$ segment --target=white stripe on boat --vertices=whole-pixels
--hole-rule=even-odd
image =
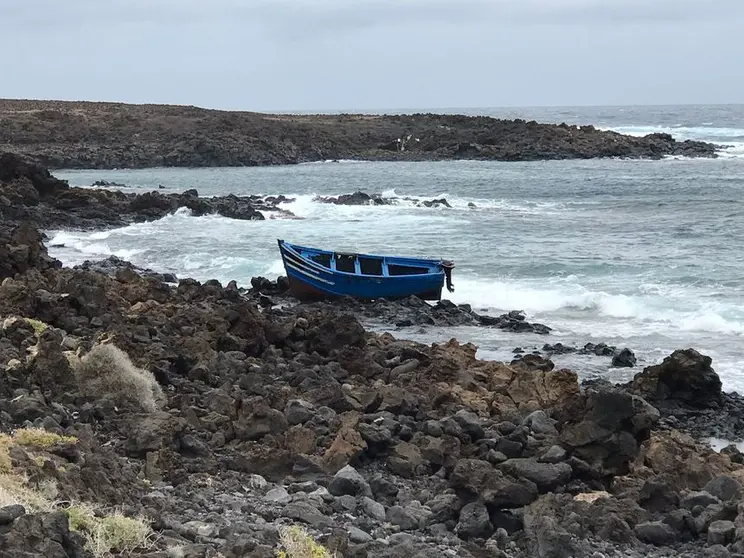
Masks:
[[[329,285],[335,285],[335,283],[319,277],[312,275],[308,272],[296,266],[288,261],[285,261],[286,265],[301,274],[314,280],[320,281]]]
[[[301,269],[307,273],[312,273],[314,277],[319,275],[318,272],[306,265],[305,261],[292,256],[289,254],[284,255],[284,262],[288,264],[293,264],[297,268]],[[327,274],[332,277],[332,272]],[[317,278],[320,279],[320,277]]]

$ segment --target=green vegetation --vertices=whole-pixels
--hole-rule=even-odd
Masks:
[[[0,434],[0,474],[8,474],[12,472],[12,465],[10,455],[10,450],[13,445],[41,448],[48,448],[58,443],[67,444],[73,444],[78,442],[77,438],[70,436],[62,436],[45,430],[40,428],[23,428],[15,431],[12,435],[4,434]]]
[[[77,504],[69,506],[63,510],[67,514],[71,530],[84,533],[86,540],[85,548],[98,558],[110,556],[113,551],[126,555],[136,550],[149,548],[152,544],[153,533],[146,519],[141,517],[129,518],[118,512],[114,512],[110,514],[98,514],[95,508],[87,504]]]
[[[39,320],[31,318],[24,318],[26,322],[32,326],[37,337],[41,335],[49,326],[45,323]]]
[[[334,558],[330,551],[316,541],[308,534],[306,530],[299,526],[288,527],[280,528],[280,549],[277,553],[277,558]]]
[[[59,509],[57,485],[54,480],[41,481],[36,488],[30,487],[26,474],[14,470],[10,456],[12,446],[21,446],[30,450],[39,449],[43,450],[59,443],[73,444],[78,442],[77,438],[70,436],[61,436],[37,427],[16,430],[12,435],[0,433],[0,507],[17,504],[23,505],[29,513],[47,512]],[[71,530],[82,532],[86,540],[85,548],[97,558],[108,558],[114,551],[127,556],[136,549],[147,549],[152,545],[153,533],[147,520],[143,517],[129,518],[117,511],[109,513],[99,513],[95,507],[86,503],[73,503],[61,508],[67,514]],[[31,455],[31,460],[38,466],[42,466],[46,460],[43,455]]]

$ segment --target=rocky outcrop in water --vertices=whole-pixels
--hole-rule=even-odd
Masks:
[[[141,194],[125,193],[117,190],[80,188],[70,187],[66,182],[56,179],[45,170],[11,153],[2,153],[0,157],[0,217],[3,221],[12,222],[30,221],[39,227],[89,229],[105,228],[161,218],[181,208],[186,208],[195,216],[217,214],[234,219],[249,220],[264,220],[264,211],[283,218],[294,218],[290,211],[280,209],[277,205],[289,200],[283,196],[264,198],[257,196],[239,196],[231,195],[207,198],[199,197],[198,192],[192,189],[179,194],[164,194],[154,191]]]
[[[668,134],[651,134],[644,137],[634,137],[585,126],[542,124],[532,121],[435,114],[394,115],[278,115],[243,112],[228,112],[181,106],[45,101],[0,100],[0,143],[53,168],[113,168],[250,166],[286,164],[343,159],[401,161],[425,161],[458,159],[512,161],[617,157],[638,158],[659,158],[670,155],[697,157],[716,157],[716,146],[704,142],[676,141]]]
[[[357,191],[351,194],[345,194],[327,197],[319,196],[313,200],[317,202],[338,205],[352,205],[356,206],[369,205],[393,205],[399,203],[401,200],[410,202],[419,207],[442,207],[451,208],[449,202],[444,198],[428,200],[424,200],[408,197],[396,197],[398,196],[385,197],[379,194],[368,194],[361,191]]]
[[[407,298],[395,300],[380,299],[366,301],[345,297],[331,301],[306,303],[302,305],[309,309],[341,310],[349,312],[361,319],[374,323],[394,324],[398,328],[417,326],[461,326],[466,325],[492,327],[520,333],[550,334],[551,328],[543,324],[526,321],[526,315],[520,311],[514,311],[498,316],[492,316],[477,314],[468,303],[457,305],[448,300],[441,300],[434,304],[430,304],[414,295]],[[251,292],[246,294],[262,299],[264,305],[272,305],[289,299],[288,284],[285,277],[276,282],[261,277],[254,279]]]

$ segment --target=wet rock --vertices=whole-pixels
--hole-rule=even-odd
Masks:
[[[634,353],[628,348],[623,348],[619,353],[615,354],[612,358],[611,365],[614,367],[635,367],[637,360]]]
[[[162,273],[154,271],[150,269],[138,267],[133,264],[114,255],[111,255],[105,259],[97,261],[86,260],[81,264],[74,266],[74,269],[97,272],[108,276],[113,277],[122,282],[133,282],[139,277],[151,277],[159,281],[169,283],[178,283],[178,279],[174,273]]]
[[[675,400],[683,402],[689,406],[702,408],[720,405],[722,396],[721,391],[722,384],[718,375],[711,366],[711,358],[701,354],[694,349],[676,350],[660,364],[645,368],[643,372],[637,374],[629,385],[630,389],[651,401],[656,400]]]
[[[335,197],[316,197],[315,201],[322,203],[325,203],[339,205],[388,205],[392,202],[378,195],[370,195],[360,191],[358,191],[351,194],[345,194]]]

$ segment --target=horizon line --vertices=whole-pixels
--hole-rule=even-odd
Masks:
[[[616,104],[552,105],[548,104],[538,105],[448,106],[413,107],[361,108],[289,109],[258,109],[236,108],[220,108],[184,103],[138,102],[116,100],[70,99],[2,97],[0,102],[18,102],[104,104],[138,106],[166,106],[190,108],[196,108],[204,110],[227,112],[242,112],[266,114],[302,114],[306,115],[335,113],[344,114],[384,114],[390,111],[401,113],[418,113],[436,111],[456,111],[538,109],[585,109],[589,108],[676,107],[709,107],[744,106],[744,102],[732,103],[658,103],[636,104]]]

